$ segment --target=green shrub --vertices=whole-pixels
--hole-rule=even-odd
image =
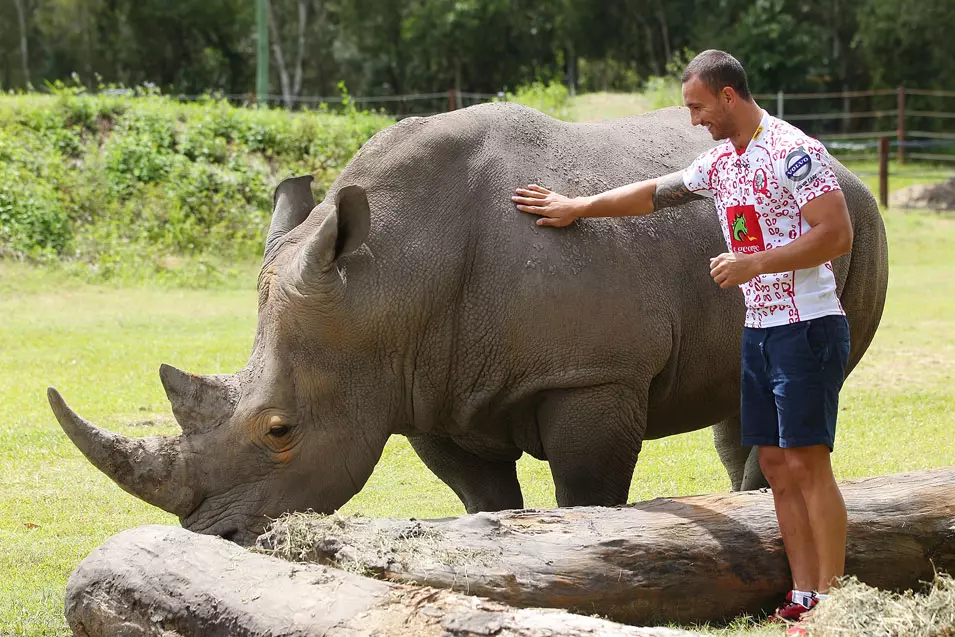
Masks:
[[[515,93],[507,93],[507,100],[526,105],[559,119],[568,119],[570,115],[570,98],[567,86],[557,81],[552,81],[548,83],[538,81],[530,85],[519,87]]]
[[[687,48],[676,53],[666,67],[666,73],[662,76],[652,76],[647,79],[644,89],[644,95],[648,98],[652,109],[657,109],[672,106],[683,106],[681,77],[683,70],[695,54]]]
[[[279,110],[239,108],[210,98],[197,103],[182,103],[153,94],[135,96],[85,95],[80,89],[51,85],[52,95],[33,94],[0,96],[0,256],[49,260],[57,258],[71,270],[95,279],[189,278],[194,275],[204,281],[221,267],[210,264],[259,257],[268,228],[273,185],[290,174],[314,173],[316,195],[321,197],[364,141],[393,122],[389,117],[347,109],[340,115],[324,110],[296,113]]]

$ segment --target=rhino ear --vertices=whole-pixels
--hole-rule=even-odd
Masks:
[[[276,187],[273,197],[273,213],[265,248],[265,260],[267,260],[283,236],[303,222],[315,206],[315,202],[310,185],[313,180],[311,174],[298,177],[286,179]]]
[[[326,277],[331,271],[339,258],[357,250],[367,238],[370,228],[370,208],[365,190],[359,185],[350,185],[341,188],[337,193],[335,209],[330,212],[322,222],[317,230],[304,245],[300,255],[299,268],[302,282],[306,284],[317,283]]]

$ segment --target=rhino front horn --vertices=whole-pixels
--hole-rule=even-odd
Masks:
[[[135,439],[126,437],[101,429],[77,415],[65,402],[58,392],[51,386],[47,393],[51,407],[62,429],[90,462],[127,492],[155,506],[181,517],[191,512],[197,504],[196,493],[189,485],[180,448],[180,436],[166,437],[156,436]]]

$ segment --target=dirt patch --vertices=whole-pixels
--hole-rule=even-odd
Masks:
[[[890,196],[889,203],[891,208],[916,208],[946,211],[955,211],[955,178],[935,184],[918,184],[897,191]]]
[[[859,389],[872,390],[884,390],[892,392],[905,392],[945,384],[952,378],[955,355],[955,347],[941,346],[935,352],[922,348],[912,348],[884,346],[875,353],[866,357],[847,379],[847,386]]]

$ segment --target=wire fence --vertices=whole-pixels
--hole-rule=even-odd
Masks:
[[[791,93],[759,94],[755,96],[776,116],[796,124],[835,150],[856,152],[854,159],[876,159],[879,138],[891,139],[898,163],[904,164],[906,159],[955,162],[955,91],[899,88],[893,89],[820,93]]]
[[[955,178],[955,91],[899,87],[894,89],[861,90],[809,93],[767,93],[753,95],[771,114],[796,125],[825,144],[832,154],[842,161],[855,163],[856,172],[861,176],[879,175],[881,140],[888,139],[888,148],[895,156],[893,176],[924,177],[929,170],[934,178]],[[342,109],[346,101],[364,110],[386,112],[395,117],[428,116],[485,102],[508,99],[506,92],[490,93],[467,92],[452,89],[440,92],[369,96],[300,96],[236,94],[175,95],[180,100],[224,99],[238,105],[251,106],[262,104],[297,109]]]
[[[879,201],[887,206],[888,179],[905,181],[940,181],[955,178],[955,91],[919,89],[900,87],[893,89],[820,93],[760,94],[755,96],[772,114],[795,124],[824,143],[832,154],[843,162],[851,164],[854,172],[861,177],[879,177]],[[890,156],[896,160],[890,164]]]
[[[369,96],[313,96],[270,94],[258,96],[253,93],[241,94],[214,93],[208,94],[179,94],[174,96],[177,100],[188,101],[197,101],[210,98],[225,100],[240,106],[253,106],[258,104],[295,109],[343,108],[346,103],[354,104],[364,110],[383,111],[400,118],[414,116],[429,116],[486,102],[498,100],[507,101],[506,92],[490,93],[467,92],[451,89],[440,92]]]

